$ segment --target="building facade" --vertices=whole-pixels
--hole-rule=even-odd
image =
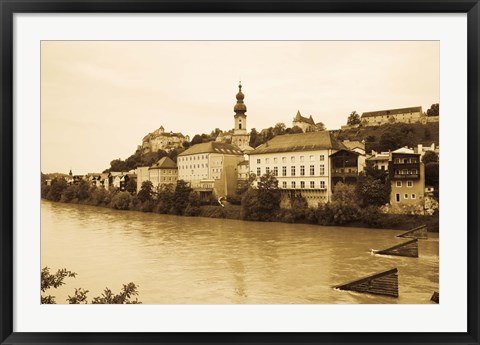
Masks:
[[[141,148],[144,153],[149,152],[156,152],[160,150],[170,151],[170,150],[183,147],[183,142],[191,140],[188,135],[184,136],[182,133],[166,132],[162,125],[160,128],[153,132],[148,134],[143,138]]]
[[[360,159],[359,161],[360,154],[354,151],[348,150],[340,150],[330,155],[331,165],[331,177],[333,189],[337,183],[341,182],[345,184],[356,184],[358,181],[358,177],[359,173],[364,169],[360,164]]]
[[[237,168],[238,164],[244,160],[242,151],[238,147],[228,144],[214,141],[195,145],[180,154],[177,159],[178,173],[178,179],[189,182],[192,188],[200,190],[205,194],[210,193],[219,196],[225,196],[234,192],[236,188],[238,173]]]
[[[250,172],[256,174],[257,178],[266,173],[272,173],[279,182],[279,187],[282,191],[282,197],[290,197],[300,195],[306,199],[309,206],[315,207],[320,203],[325,203],[331,200],[332,189],[330,155],[346,147],[335,139],[328,131],[312,132],[277,136],[260,146],[250,153]]]
[[[364,112],[361,116],[361,121],[362,125],[369,126],[377,126],[389,123],[422,123],[427,116],[423,113],[421,106],[413,107],[383,110],[378,111]]]
[[[148,181],[152,182],[154,189],[160,189],[162,185],[172,184],[176,184],[177,180],[177,166],[175,162],[171,159],[166,156],[150,167],[138,167],[136,171],[137,177],[137,194],[140,190],[143,182]]]
[[[391,191],[390,204],[393,206],[401,206],[405,205],[414,206],[420,206],[424,205],[425,187],[424,164],[420,162],[420,154],[413,153],[413,150],[403,148],[398,150],[391,152],[389,163],[389,171],[391,187]]]
[[[304,117],[301,115],[299,110],[298,109],[297,113],[292,122],[292,127],[298,126],[297,127],[301,128],[304,133],[307,132],[316,131],[317,129],[316,125],[311,114],[309,118]]]

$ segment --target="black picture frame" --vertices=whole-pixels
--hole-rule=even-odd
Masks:
[[[1,254],[0,277],[0,340],[2,344],[107,344],[145,344],[196,343],[255,343],[260,344],[273,343],[298,344],[302,343],[367,344],[377,343],[388,344],[479,344],[479,214],[479,140],[480,131],[479,120],[479,31],[480,4],[478,0],[425,0],[397,1],[375,0],[364,1],[342,0],[303,0],[299,1],[263,0],[256,1],[246,0],[201,0],[197,1],[151,0],[123,0],[117,1],[99,0],[70,1],[66,0],[0,0],[1,22],[1,112],[0,123],[1,138],[0,201],[1,222],[0,237]],[[463,333],[21,333],[13,332],[13,197],[13,183],[15,178],[13,168],[13,17],[15,13],[111,13],[117,13],[317,13],[467,13],[468,17],[468,161],[467,165],[468,175],[468,311],[467,332]]]

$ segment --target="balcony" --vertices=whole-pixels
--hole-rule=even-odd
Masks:
[[[411,179],[419,179],[420,177],[420,175],[418,174],[394,174],[393,177],[393,179],[406,179],[404,180]]]

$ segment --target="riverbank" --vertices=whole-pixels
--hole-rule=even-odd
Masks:
[[[373,224],[359,220],[343,224],[343,227],[384,229],[387,230],[407,230],[423,224],[427,225],[428,232],[439,232],[439,220],[438,216],[432,216],[397,214],[382,214],[379,220]],[[195,214],[180,215],[187,217],[221,218],[226,219],[240,220],[249,221],[242,219],[242,207],[239,205],[228,204],[223,207],[219,205],[204,205],[198,206],[198,212]],[[104,208],[114,208],[108,205],[96,205],[88,200],[81,201],[72,199],[69,203],[93,206]],[[306,219],[295,221],[282,221],[280,219],[273,222],[286,223],[309,224],[318,224],[318,220],[314,219],[310,220]],[[121,211],[142,212],[146,212],[145,210],[135,209],[125,209]],[[289,212],[289,210],[282,210],[282,213]],[[325,225],[328,226],[336,226],[334,225]]]

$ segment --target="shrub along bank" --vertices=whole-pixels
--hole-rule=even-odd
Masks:
[[[409,229],[426,223],[429,231],[438,232],[438,214],[432,216],[397,214],[385,214],[381,213],[378,205],[363,205],[356,200],[354,187],[338,184],[331,202],[326,204],[321,204],[315,208],[308,207],[307,202],[300,196],[291,200],[291,208],[287,209],[280,208],[280,192],[276,179],[272,176],[261,176],[256,189],[250,188],[241,196],[230,197],[226,200],[241,200],[241,206],[227,201],[223,208],[215,198],[203,200],[183,181],[178,181],[176,186],[171,185],[165,186],[155,192],[152,185],[149,181],[143,183],[140,192],[136,194],[114,189],[106,190],[89,185],[86,181],[81,181],[77,184],[69,185],[62,179],[53,180],[50,186],[42,185],[41,198],[57,202],[74,203],[105,207],[120,210],[128,210],[197,217],[221,218],[258,221],[313,224],[328,226],[348,226],[391,229]]]

